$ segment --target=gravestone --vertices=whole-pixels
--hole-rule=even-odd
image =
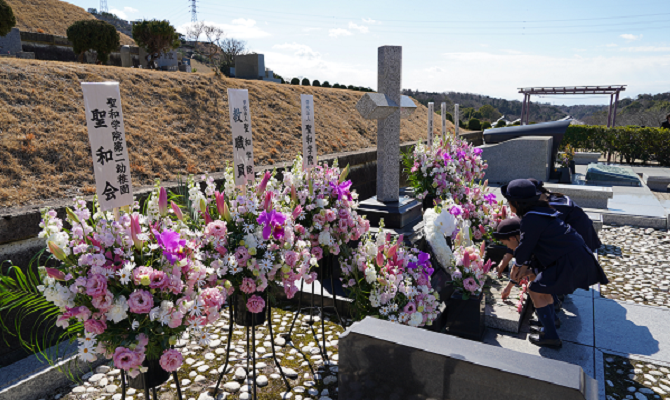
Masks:
[[[20,52],[22,52],[22,48],[20,32],[18,28],[12,28],[10,32],[5,36],[0,36],[0,54],[5,55],[15,55]]]
[[[130,46],[125,45],[121,47],[120,52],[121,63],[123,68],[129,68],[133,66],[131,51]]]
[[[460,120],[459,109],[459,104],[455,104],[454,109],[454,120],[455,132],[455,136],[458,137],[459,135],[459,124]]]
[[[482,151],[481,158],[487,162],[486,177],[491,183],[507,183],[514,179],[525,178],[533,178],[542,181],[548,181],[551,163],[552,137],[537,137],[527,136],[493,144],[487,144],[479,147]]]
[[[598,164],[593,163],[588,165],[586,176],[586,185],[605,186],[609,185],[616,186],[641,186],[640,180],[631,167],[626,167],[610,165]]]
[[[416,109],[416,105],[407,97],[401,95],[402,61],[402,46],[383,46],[378,48],[378,93],[366,93],[359,101],[355,107],[365,119],[377,119],[378,123],[377,142],[377,195],[363,201],[359,204],[358,213],[367,216],[373,226],[377,225],[382,217],[387,228],[403,230],[409,229],[422,220],[421,203],[407,196],[400,196],[400,124],[401,118],[407,118]]]
[[[148,63],[147,59],[148,53],[143,47],[140,47],[139,50],[139,57],[140,67],[146,69],[148,68]]]
[[[350,326],[339,339],[339,398],[350,400],[391,400],[446,399],[473,400],[487,399],[506,400],[598,400],[598,382],[586,375],[580,366],[528,354],[373,318],[367,318]]]
[[[178,67],[178,56],[176,51],[172,50],[171,51],[159,54],[161,55],[156,61],[158,68],[170,71],[176,71]]]
[[[235,75],[237,78],[248,79],[263,79],[265,76],[265,71],[264,54],[248,54],[246,55],[239,55],[235,57]]]

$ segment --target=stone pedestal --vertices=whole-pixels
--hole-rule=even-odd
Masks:
[[[390,201],[386,202],[380,201],[375,196],[359,203],[358,213],[366,216],[372,226],[378,227],[381,219],[384,219],[384,228],[399,229],[409,228],[422,220],[422,205],[414,199],[406,196],[399,197],[398,201]]]
[[[123,68],[129,68],[133,66],[130,46],[126,45],[122,46],[120,50],[121,62]]]

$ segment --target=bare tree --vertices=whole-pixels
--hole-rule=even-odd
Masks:
[[[232,38],[227,38],[221,41],[221,47],[223,54],[221,65],[223,67],[235,67],[235,59],[238,55],[242,55],[247,54],[248,51],[246,46],[246,42],[244,41]]]
[[[224,31],[220,28],[214,25],[210,25],[203,21],[193,24],[187,31],[187,36],[195,41],[194,51],[209,60],[209,64],[214,70],[216,75],[220,72],[215,59],[224,54],[221,47],[223,41]],[[203,43],[199,43],[201,37],[204,37],[207,41]]]

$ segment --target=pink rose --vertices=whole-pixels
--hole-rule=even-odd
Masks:
[[[316,246],[311,249],[311,254],[314,255],[317,260],[319,260],[323,258],[323,249],[320,247]]]
[[[172,275],[174,276],[170,276],[167,286],[167,290],[173,293],[174,294],[178,294],[182,292],[184,287],[184,285],[182,281],[179,277]]]
[[[219,220],[217,220],[212,222],[207,225],[204,232],[206,236],[211,236],[216,238],[223,239],[226,237],[227,231],[226,222]]]
[[[265,302],[261,297],[256,295],[253,295],[248,299],[247,304],[247,309],[252,313],[258,313],[262,312],[265,306]]]
[[[249,278],[244,278],[240,286],[240,290],[244,293],[250,294],[255,292],[256,291],[256,287],[255,282],[253,279]]]
[[[86,294],[93,297],[102,296],[106,294],[107,288],[107,279],[103,275],[97,274],[92,274],[88,279],[86,285]]]
[[[300,256],[299,254],[293,251],[287,251],[284,255],[285,260],[286,264],[287,264],[292,267],[295,266],[296,262],[299,260]]]
[[[183,317],[183,313],[179,312],[180,311],[175,311],[170,315],[170,319],[168,323],[168,326],[173,329],[179,327],[182,323]]]
[[[165,371],[169,372],[173,372],[179,369],[183,362],[183,357],[181,353],[177,350],[172,349],[168,349],[163,352],[163,354],[160,358],[159,362],[161,366]]]
[[[316,272],[312,272],[312,273],[305,275],[304,279],[305,283],[310,284],[312,284],[317,277],[318,276]]]
[[[473,232],[473,236],[474,240],[481,240],[482,238],[482,233],[478,230],[476,230]]]
[[[144,360],[146,354],[134,351],[127,348],[121,347],[117,347],[114,353],[113,358],[114,364],[117,368],[122,369],[126,371],[134,370],[130,375],[133,377],[139,375],[139,368]]]
[[[148,337],[143,333],[141,333],[137,335],[135,339],[139,342],[138,343],[135,349],[136,352],[144,352],[149,342],[149,341]]]
[[[84,323],[84,327],[87,333],[88,332],[93,333],[97,335],[102,334],[107,328],[105,321],[90,319]]]
[[[163,271],[157,270],[153,270],[150,276],[150,288],[155,289],[163,289],[167,287],[169,283],[169,277]]]
[[[288,299],[292,299],[298,291],[298,287],[293,284],[293,282],[284,281],[284,287],[285,293]]]
[[[330,222],[334,221],[337,217],[337,215],[331,210],[326,210],[325,213],[325,217],[328,222]]]
[[[305,227],[300,224],[296,224],[294,227],[295,232],[296,232],[301,235],[304,235],[305,233]]]
[[[153,297],[150,292],[143,290],[136,290],[129,296],[128,301],[129,308],[132,313],[141,314],[148,314],[153,307],[154,303],[153,301]]]
[[[111,292],[108,289],[103,296],[92,297],[92,305],[100,311],[105,312],[112,306],[114,298]]]
[[[141,266],[136,268],[133,270],[133,281],[135,285],[140,285],[141,283],[141,279],[144,277],[152,278],[151,277],[153,270],[154,272],[153,268],[145,266]]]
[[[225,302],[226,298],[224,294],[217,288],[209,288],[204,290],[203,290],[200,297],[204,304],[209,308],[213,307],[219,309]],[[244,280],[249,279],[248,277]]]

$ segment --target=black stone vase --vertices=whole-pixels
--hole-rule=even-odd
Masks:
[[[159,359],[152,360],[145,358],[145,359],[142,365],[148,368],[147,372],[138,374],[135,378],[128,377],[128,385],[132,388],[140,390],[145,390],[144,382],[144,378],[146,378],[148,389],[156,388],[167,381],[169,379],[170,373],[166,371],[160,366]]]
[[[435,207],[434,201],[438,198],[436,196],[432,195],[429,194],[424,197],[422,201],[422,206],[424,211],[431,208]]]
[[[484,330],[485,304],[483,292],[476,296],[471,296],[466,301],[462,297],[462,291],[456,290],[448,301],[446,319],[446,332],[453,335],[472,340],[482,341]]]
[[[263,310],[259,313],[251,313],[247,308],[247,300],[252,296],[242,293],[233,295],[235,304],[234,309],[234,320],[237,325],[247,327],[263,325],[266,320],[267,308],[268,307],[267,300]],[[262,293],[255,293],[255,295],[262,297]]]
[[[572,183],[572,173],[569,167],[562,167],[558,170],[560,171],[559,182],[560,183],[564,184],[568,184]]]

